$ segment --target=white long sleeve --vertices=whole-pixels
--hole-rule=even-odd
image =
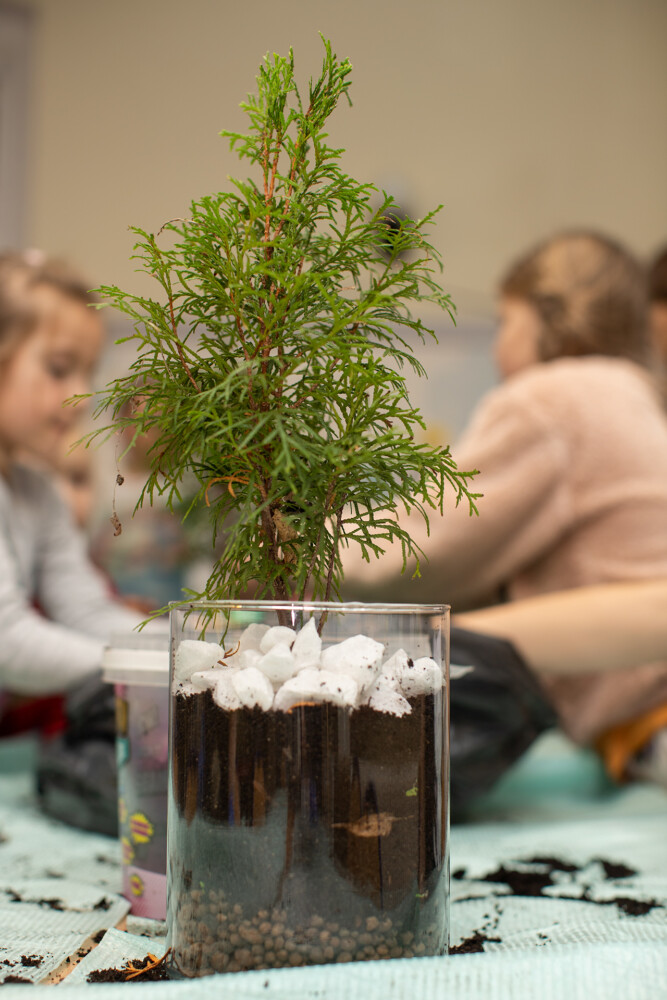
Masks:
[[[116,633],[128,633],[142,620],[114,600],[104,579],[87,557],[84,539],[75,527],[66,507],[48,480],[33,470],[16,466],[6,480],[0,480],[0,687],[20,694],[39,695],[64,691],[99,668],[104,644]]]

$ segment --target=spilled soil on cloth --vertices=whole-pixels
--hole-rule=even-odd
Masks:
[[[602,867],[605,881],[615,882],[635,876],[637,872],[623,863],[597,857],[583,866],[552,856],[536,856],[526,859],[516,859],[510,864],[502,864],[485,875],[472,878],[476,882],[486,882],[507,887],[509,892],[489,893],[499,900],[507,896],[534,897],[544,896],[555,899],[586,902],[599,906],[616,906],[620,912],[629,917],[642,917],[656,908],[662,908],[664,904],[656,899],[638,899],[625,894],[603,899],[596,899],[591,896],[591,886],[573,884],[572,888],[580,890],[578,894],[568,895],[562,893],[554,894],[544,892],[551,886],[563,886],[563,881],[554,877],[555,873],[563,873],[574,877],[586,872],[589,867],[596,864]],[[450,948],[450,954],[461,954],[482,952],[486,942],[501,942],[503,938],[487,936],[488,925],[479,929],[459,944]],[[452,873],[453,880],[464,880],[468,877],[466,868],[460,868]],[[470,896],[465,899],[479,899],[479,896]]]

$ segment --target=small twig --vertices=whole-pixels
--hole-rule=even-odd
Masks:
[[[172,949],[170,947],[160,959],[152,953],[148,953],[147,958],[150,961],[145,965],[141,967],[136,966],[133,961],[128,961],[124,969],[126,981],[139,977],[157,968],[165,962]]]
[[[205,491],[205,502],[207,507],[210,507],[209,492],[210,488],[216,483],[221,482],[227,482],[227,487],[228,491],[233,498],[236,499],[236,494],[233,488],[233,483],[238,482],[247,485],[249,481],[242,477],[231,475],[232,476],[216,477],[212,478],[207,484]]]

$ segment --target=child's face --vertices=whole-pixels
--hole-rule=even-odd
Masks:
[[[35,292],[39,310],[37,326],[19,345],[0,369],[0,447],[7,458],[24,449],[51,463],[74,422],[80,417],[81,409],[64,405],[65,400],[74,395],[89,391],[91,377],[103,345],[103,332],[100,320],[95,311],[55,290],[43,286]]]
[[[538,313],[530,303],[522,299],[502,296],[498,305],[498,326],[494,346],[494,356],[497,367],[502,377],[506,378],[540,361],[539,344],[542,327],[542,323]]]

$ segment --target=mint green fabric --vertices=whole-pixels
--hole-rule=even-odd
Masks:
[[[595,757],[578,750],[557,734],[547,733],[486,799],[478,804],[474,821],[451,830],[451,945],[456,946],[475,935],[482,938],[483,953],[214,976],[196,980],[141,984],[144,1000],[192,997],[196,1000],[244,1000],[250,998],[333,1000],[431,1000],[518,1000],[594,1000],[598,997],[649,1000],[665,995],[667,980],[667,791],[641,784],[618,790],[607,782]],[[114,841],[67,828],[40,816],[31,797],[29,775],[4,768],[0,752],[0,893],[0,956],[49,955],[32,980],[37,981],[64,950],[82,942],[94,927],[112,927],[125,905],[120,896],[119,852]],[[122,965],[126,960],[164,952],[165,942],[158,926],[133,921],[130,933],[108,930],[101,943],[57,989],[63,1000],[85,994],[95,1000],[123,986],[86,984],[90,970]],[[529,873],[546,869],[531,858],[553,858],[574,870],[552,870],[552,881],[539,896],[512,895],[507,884],[487,879],[501,868]],[[10,888],[27,900],[31,892],[63,900],[64,911],[43,910],[28,902],[11,902]],[[627,900],[646,911],[634,916],[627,913]],[[5,985],[4,1000],[12,1000],[19,987]],[[111,902],[107,911],[93,909],[100,897]],[[633,870],[633,875],[613,876],[620,865]],[[38,999],[55,987],[38,985]],[[16,974],[35,970],[1,966]]]

